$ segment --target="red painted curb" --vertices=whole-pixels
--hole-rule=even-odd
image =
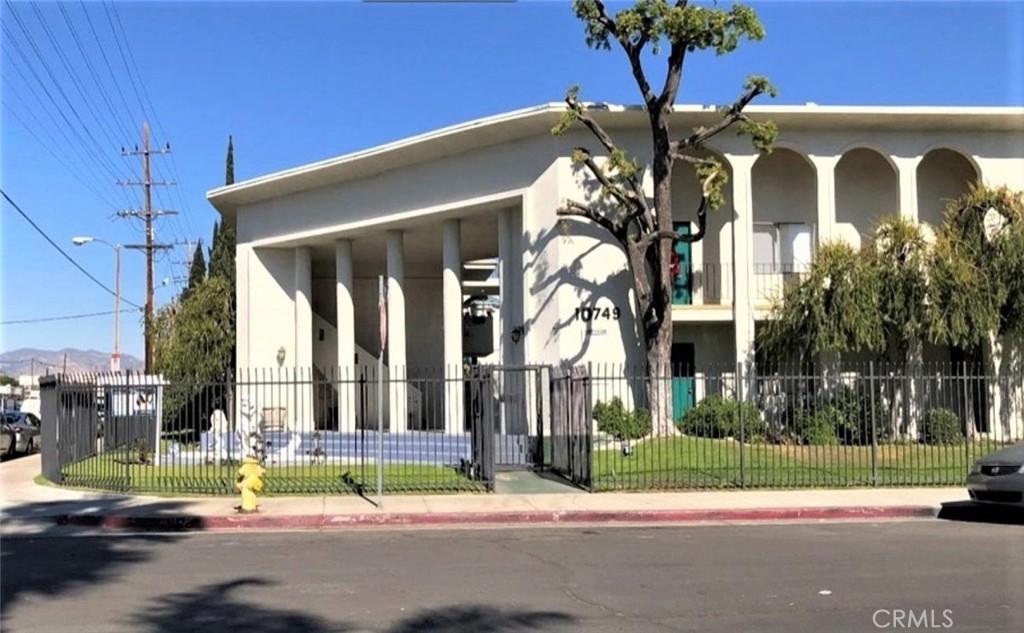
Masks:
[[[261,514],[205,517],[193,516],[147,516],[83,514],[57,516],[57,524],[64,525],[141,530],[182,531],[258,529],[338,529],[363,527],[463,525],[532,525],[578,523],[592,524],[635,523],[672,523],[818,520],[915,518],[932,518],[938,515],[938,509],[926,506],[893,506],[889,507],[832,507],[747,509],[604,511],[414,513],[404,514],[310,515],[277,516]]]

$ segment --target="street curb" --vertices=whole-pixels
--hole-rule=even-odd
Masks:
[[[918,518],[935,518],[940,509],[928,506],[891,506],[887,507],[838,507],[753,509],[578,511],[395,513],[340,515],[304,515],[278,516],[262,514],[223,516],[153,516],[74,514],[63,514],[55,517],[57,525],[103,528],[118,530],[189,531],[211,531],[293,529],[322,530],[381,527],[486,526],[580,524],[656,524],[724,522],[818,521]]]

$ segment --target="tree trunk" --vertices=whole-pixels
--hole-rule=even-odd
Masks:
[[[648,345],[646,362],[648,377],[647,394],[652,416],[652,428],[655,435],[661,437],[675,435],[678,431],[673,418],[673,399],[671,358],[672,320],[665,320],[659,328],[654,339]]]
[[[673,419],[673,401],[671,351],[673,333],[670,265],[674,244],[671,239],[657,239],[646,254],[651,274],[651,319],[645,323],[646,364],[648,376],[648,396],[652,417],[653,432],[658,436],[676,435],[678,431]],[[658,232],[674,231],[672,209],[671,180],[672,165],[667,128],[662,121],[654,121],[654,140],[655,149],[653,165],[654,207]]]

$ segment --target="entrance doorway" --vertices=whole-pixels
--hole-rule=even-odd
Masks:
[[[672,381],[673,419],[679,421],[685,414],[695,403],[695,347],[693,343],[674,343],[671,348]]]
[[[688,242],[677,242],[674,246],[674,253],[678,266],[674,261],[673,270],[674,275],[672,282],[672,305],[692,305],[692,245]],[[691,231],[689,222],[676,222],[672,226],[677,233],[689,235]]]

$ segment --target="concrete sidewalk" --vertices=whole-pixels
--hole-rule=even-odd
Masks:
[[[966,502],[968,497],[964,488],[922,488],[767,491],[716,491],[633,493],[502,495],[495,494],[455,495],[385,496],[382,507],[376,507],[370,500],[354,496],[261,497],[259,514],[241,516],[235,509],[239,502],[237,497],[179,498],[123,495],[73,491],[33,483],[39,471],[39,455],[6,462],[0,468],[2,483],[0,514],[3,533],[34,531],[57,525],[160,530],[319,529],[394,526],[470,526],[535,525],[577,523],[632,524],[739,521],[920,518],[937,516],[943,504]]]

